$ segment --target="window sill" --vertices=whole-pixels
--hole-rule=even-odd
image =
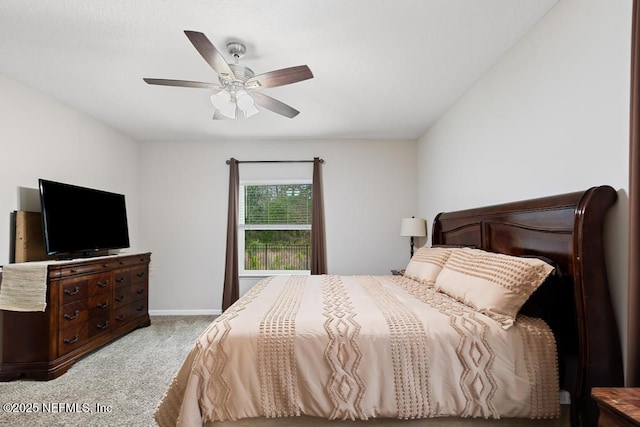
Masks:
[[[310,275],[310,271],[289,271],[285,272],[270,272],[248,273],[240,273],[238,278],[263,278],[273,276],[296,275]]]

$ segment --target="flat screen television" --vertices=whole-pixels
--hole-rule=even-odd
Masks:
[[[48,255],[66,255],[79,254],[83,256],[90,256],[92,252],[126,248],[130,245],[129,238],[125,199],[125,195],[85,187],[41,179],[39,179],[39,189],[42,213],[45,248]]]

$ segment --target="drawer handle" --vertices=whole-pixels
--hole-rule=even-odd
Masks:
[[[108,301],[104,301],[106,302],[101,302],[96,304],[96,307],[102,309],[104,309],[108,307],[109,305]]]
[[[109,264],[105,263],[103,265],[104,268],[108,268]]]
[[[140,295],[144,293],[144,289],[142,287],[141,289],[139,289],[135,292]]]
[[[97,324],[96,327],[96,328],[101,330],[105,329],[109,327],[109,322],[108,320],[101,324]]]
[[[79,339],[79,334],[75,334],[74,338],[70,339],[65,339],[62,341],[66,344],[72,344],[78,341]]]
[[[137,275],[140,279],[141,278],[145,276],[145,273],[143,272],[138,272]]]
[[[124,281],[125,280],[124,276],[119,276],[121,277],[116,277],[116,282],[120,283]]]
[[[122,302],[125,298],[125,296],[124,295],[120,295],[116,297],[115,296],[115,300],[118,302]]]
[[[144,307],[144,305],[141,305],[137,308],[135,309],[138,311],[143,311]]]
[[[67,295],[71,296],[77,294],[80,290],[80,289],[77,285],[71,292],[69,289],[65,289],[64,292],[65,295]]]
[[[97,282],[97,286],[103,288],[108,286],[109,284],[109,280],[107,279],[106,281],[102,282]]]
[[[124,315],[125,314],[121,315],[115,318],[115,320],[120,321],[124,320],[127,317]]]
[[[74,315],[70,315],[66,313],[62,316],[66,319],[69,320],[73,320],[77,318],[80,312],[79,310],[75,310],[75,311]]]
[[[69,271],[71,271],[71,273],[75,273],[79,270],[75,269],[77,268],[73,268]]]

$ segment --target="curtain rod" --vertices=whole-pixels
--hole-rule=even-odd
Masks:
[[[315,161],[313,160],[265,160],[243,161],[239,161],[238,159],[237,163],[291,163],[312,163]],[[321,163],[325,163],[323,159],[319,159],[320,164]],[[230,160],[227,160],[226,163],[227,165],[230,164]]]

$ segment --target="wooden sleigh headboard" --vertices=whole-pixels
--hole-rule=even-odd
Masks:
[[[560,331],[554,330],[566,343],[560,369],[564,372],[561,385],[572,394],[572,425],[597,425],[597,408],[590,396],[591,388],[598,386],[623,386],[623,370],[620,341],[610,296],[603,249],[603,223],[607,210],[616,202],[617,194],[610,186],[599,186],[584,191],[460,211],[439,213],[434,220],[432,239],[433,245],[463,245],[474,246],[489,251],[515,255],[543,256],[557,263],[564,277],[563,282],[574,292],[565,307],[558,307],[558,314],[563,319]]]

